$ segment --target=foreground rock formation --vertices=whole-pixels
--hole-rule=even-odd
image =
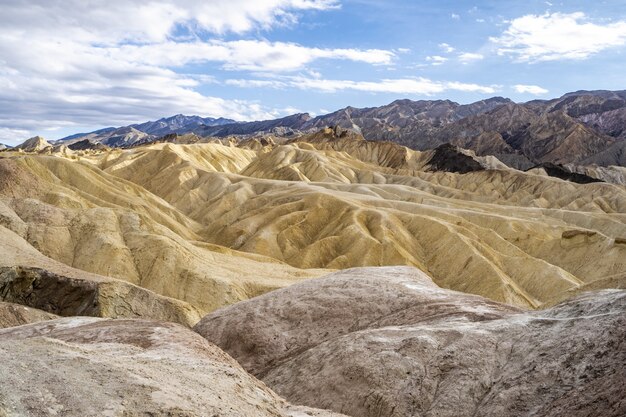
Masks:
[[[588,293],[545,310],[527,312],[481,298],[441,289],[419,270],[404,267],[351,269],[291,286],[215,312],[204,318],[194,329],[237,359],[244,367],[286,398],[295,403],[340,411],[351,416],[620,416],[625,414],[624,385],[626,376],[626,291],[610,290]]]
[[[0,302],[0,329],[10,327],[18,326],[57,318],[57,316],[43,311],[27,307],[23,305],[5,302]]]
[[[18,235],[5,227],[0,226],[0,284],[0,299],[64,316],[84,315],[117,318],[131,318],[138,317],[177,322],[190,327],[200,319],[201,313],[198,309],[180,300],[162,296],[144,288],[116,279],[79,270],[44,256]]]
[[[108,320],[89,318],[69,318],[0,330],[0,415],[9,417],[18,416],[42,416],[59,415],[76,417],[95,416],[177,416],[200,417],[211,416],[308,417],[342,417],[334,413],[291,406],[260,382],[245,372],[234,360],[219,349],[191,331],[175,324],[141,320]]]

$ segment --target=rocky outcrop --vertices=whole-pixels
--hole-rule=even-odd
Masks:
[[[61,415],[71,417],[98,416],[175,416],[198,417],[214,416],[303,417],[342,417],[338,414],[296,406],[291,406],[260,382],[245,372],[231,357],[190,330],[175,324],[141,320],[108,320],[89,318],[66,318],[35,324],[0,330],[0,416],[38,416]]]
[[[429,171],[437,171],[454,172],[462,174],[475,171],[480,171],[485,169],[475,158],[462,152],[458,147],[449,144],[445,144],[436,148],[433,152],[432,156],[429,160],[427,166]]]
[[[4,302],[0,301],[0,329],[10,327],[23,325],[57,318],[58,316],[36,309],[31,308],[18,304]]]
[[[548,163],[544,163],[530,169],[529,171],[539,170],[543,170],[547,175],[580,184],[587,184],[597,182],[602,182],[602,179],[595,178],[585,174],[572,171],[566,167],[560,164]]]
[[[292,402],[336,410],[352,416],[588,416],[620,416],[626,412],[622,384],[626,377],[626,291],[612,290],[588,293],[545,310],[526,312],[480,298],[437,288],[426,275],[415,269],[392,267],[347,270],[292,286],[215,312],[205,317],[194,329],[233,356],[248,370]]]
[[[199,311],[180,301],[160,296],[142,288],[124,282],[103,277],[99,279],[87,277],[83,279],[66,276],[35,267],[0,267],[0,300],[27,306],[62,316],[87,316],[121,318],[130,318],[141,317],[176,322],[191,326],[199,319]]]
[[[16,146],[13,150],[21,150],[25,152],[40,152],[53,147],[47,140],[40,136],[36,136],[31,138]]]
[[[66,146],[71,150],[105,150],[109,149],[107,146],[100,143],[94,142],[89,139],[85,139],[72,143]]]

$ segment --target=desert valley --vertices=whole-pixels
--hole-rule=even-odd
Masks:
[[[0,153],[0,298],[0,356],[0,408],[2,415],[93,415],[98,409],[110,415],[347,415],[351,416],[460,415],[620,415],[624,413],[626,285],[626,193],[623,157],[626,93],[602,91],[571,94],[553,101],[516,104],[495,99],[464,106],[444,101],[396,102],[379,109],[347,109],[315,119],[301,116],[263,122],[210,124],[183,115],[140,126],[79,135],[51,143],[38,136]],[[415,150],[387,140],[394,131]],[[469,123],[473,126],[446,143],[441,140]],[[430,133],[428,143],[421,143],[417,128]]]
[[[0,0],[0,417],[626,417],[626,4],[623,0],[583,1],[297,0]]]

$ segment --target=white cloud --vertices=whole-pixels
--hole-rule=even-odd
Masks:
[[[455,51],[455,48],[450,45],[446,43],[440,43],[438,46],[446,53],[451,53]]]
[[[28,138],[33,136],[32,132],[28,130],[24,129],[14,129],[10,128],[0,127],[0,143],[7,145],[12,145],[17,144],[21,142],[20,140],[16,140],[16,138]]]
[[[510,55],[522,62],[532,62],[568,59],[584,59],[605,49],[626,45],[626,21],[620,21],[603,25],[592,23],[583,12],[570,13],[572,14],[554,13],[546,13],[542,15],[526,15],[515,19],[509,22],[509,26],[501,36],[489,39],[497,45],[497,51],[499,55]]]
[[[484,59],[484,55],[477,53],[463,52],[465,53],[460,53],[458,57],[461,62],[466,63],[472,62]]]
[[[514,86],[513,87],[517,93],[526,93],[534,95],[541,95],[545,94],[549,92],[548,90],[539,86],[533,85],[523,85],[519,84]]]
[[[288,87],[288,84],[282,81],[274,80],[243,79],[229,79],[225,81],[225,84],[238,87],[249,88],[273,88],[278,89]]]
[[[447,61],[448,61],[448,58],[436,55],[432,56],[430,56],[426,57],[426,61],[430,62],[432,66],[433,65],[436,66],[441,65]]]
[[[254,39],[225,41],[221,35],[228,32],[237,34],[296,23],[300,13],[309,10],[325,10],[339,7],[337,0],[152,0],[148,2],[136,0],[17,0],[2,3],[0,18],[0,137],[11,143],[19,142],[32,133],[57,128],[120,125],[176,113],[199,114],[205,116],[222,116],[240,120],[271,118],[276,111],[246,100],[227,100],[198,92],[201,85],[217,81],[209,75],[189,74],[188,64],[213,64],[220,69],[271,72],[302,70],[313,61],[323,59],[347,60],[375,65],[392,63],[394,52],[374,49],[318,48],[289,43]]]
[[[306,47],[294,43],[276,42],[270,42],[263,40],[248,40],[226,41],[211,40],[204,42],[168,42],[146,45],[125,45],[115,48],[106,48],[101,51],[112,58],[126,61],[160,66],[179,67],[191,63],[216,62],[221,63],[224,69],[235,70],[268,71],[292,71],[301,69],[306,65],[318,59],[332,59],[347,60],[372,64],[390,64],[394,56],[393,52],[376,49],[363,50],[355,49],[326,49]]]
[[[4,42],[0,34],[0,56],[7,61],[0,66],[0,127],[4,128],[3,135],[7,141],[13,135],[12,143],[17,143],[35,131],[41,131],[56,127],[121,125],[175,113],[182,113],[230,117],[238,120],[266,118],[271,114],[257,103],[238,100],[226,100],[201,94],[194,89],[202,83],[211,80],[201,76],[178,74],[170,69],[115,57],[105,49],[70,42],[56,43],[40,39],[30,40],[28,48],[18,48]]]
[[[277,25],[295,23],[297,19],[296,13],[305,10],[324,10],[339,7],[337,0],[212,0],[208,1],[186,0],[153,0],[149,2],[137,0],[16,0],[9,2],[3,2],[0,22],[4,30],[23,30],[35,36],[43,34],[52,38],[70,36],[76,40],[101,43],[115,43],[121,40],[131,40],[139,42],[156,42],[166,40],[177,25],[183,25],[194,30],[222,33],[230,32],[243,33],[258,27],[267,28]]]
[[[460,20],[460,15],[456,14],[457,13],[453,13],[449,16],[453,19],[456,20]]]
[[[435,81],[423,77],[411,78],[385,79],[378,81],[360,81],[311,78],[299,76],[289,76],[271,80],[254,80],[238,79],[228,80],[226,84],[242,87],[256,87],[261,86],[280,89],[295,88],[305,90],[311,90],[331,93],[348,90],[378,93],[429,95],[437,94],[452,90],[467,92],[475,92],[487,94],[493,94],[498,90],[498,86],[486,86],[470,83]]]

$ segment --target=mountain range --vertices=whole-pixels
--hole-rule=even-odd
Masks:
[[[192,133],[200,137],[242,137],[259,136],[292,137],[314,132],[328,126],[338,126],[359,132],[370,141],[390,141],[418,150],[433,149],[447,142],[474,151],[479,155],[494,155],[510,166],[520,169],[527,169],[540,163],[615,165],[624,166],[626,162],[626,91],[598,91],[575,91],[552,100],[535,100],[524,103],[516,103],[507,98],[495,97],[469,104],[461,104],[447,100],[397,100],[381,107],[361,108],[347,107],[329,114],[312,117],[307,113],[294,114],[286,117],[264,121],[240,122],[222,118],[217,119],[178,115],[149,122],[117,128],[108,128],[84,134],[71,135],[56,143],[86,139],[114,147],[124,147],[155,141],[164,136]]]
[[[163,136],[176,133],[187,133],[200,126],[216,126],[235,123],[235,121],[230,119],[193,116],[187,116],[180,114],[143,123],[120,127],[109,127],[86,133],[78,133],[62,138],[56,142],[69,144],[87,139],[95,143],[100,143],[112,147],[124,147],[129,146],[141,141],[151,141]]]

